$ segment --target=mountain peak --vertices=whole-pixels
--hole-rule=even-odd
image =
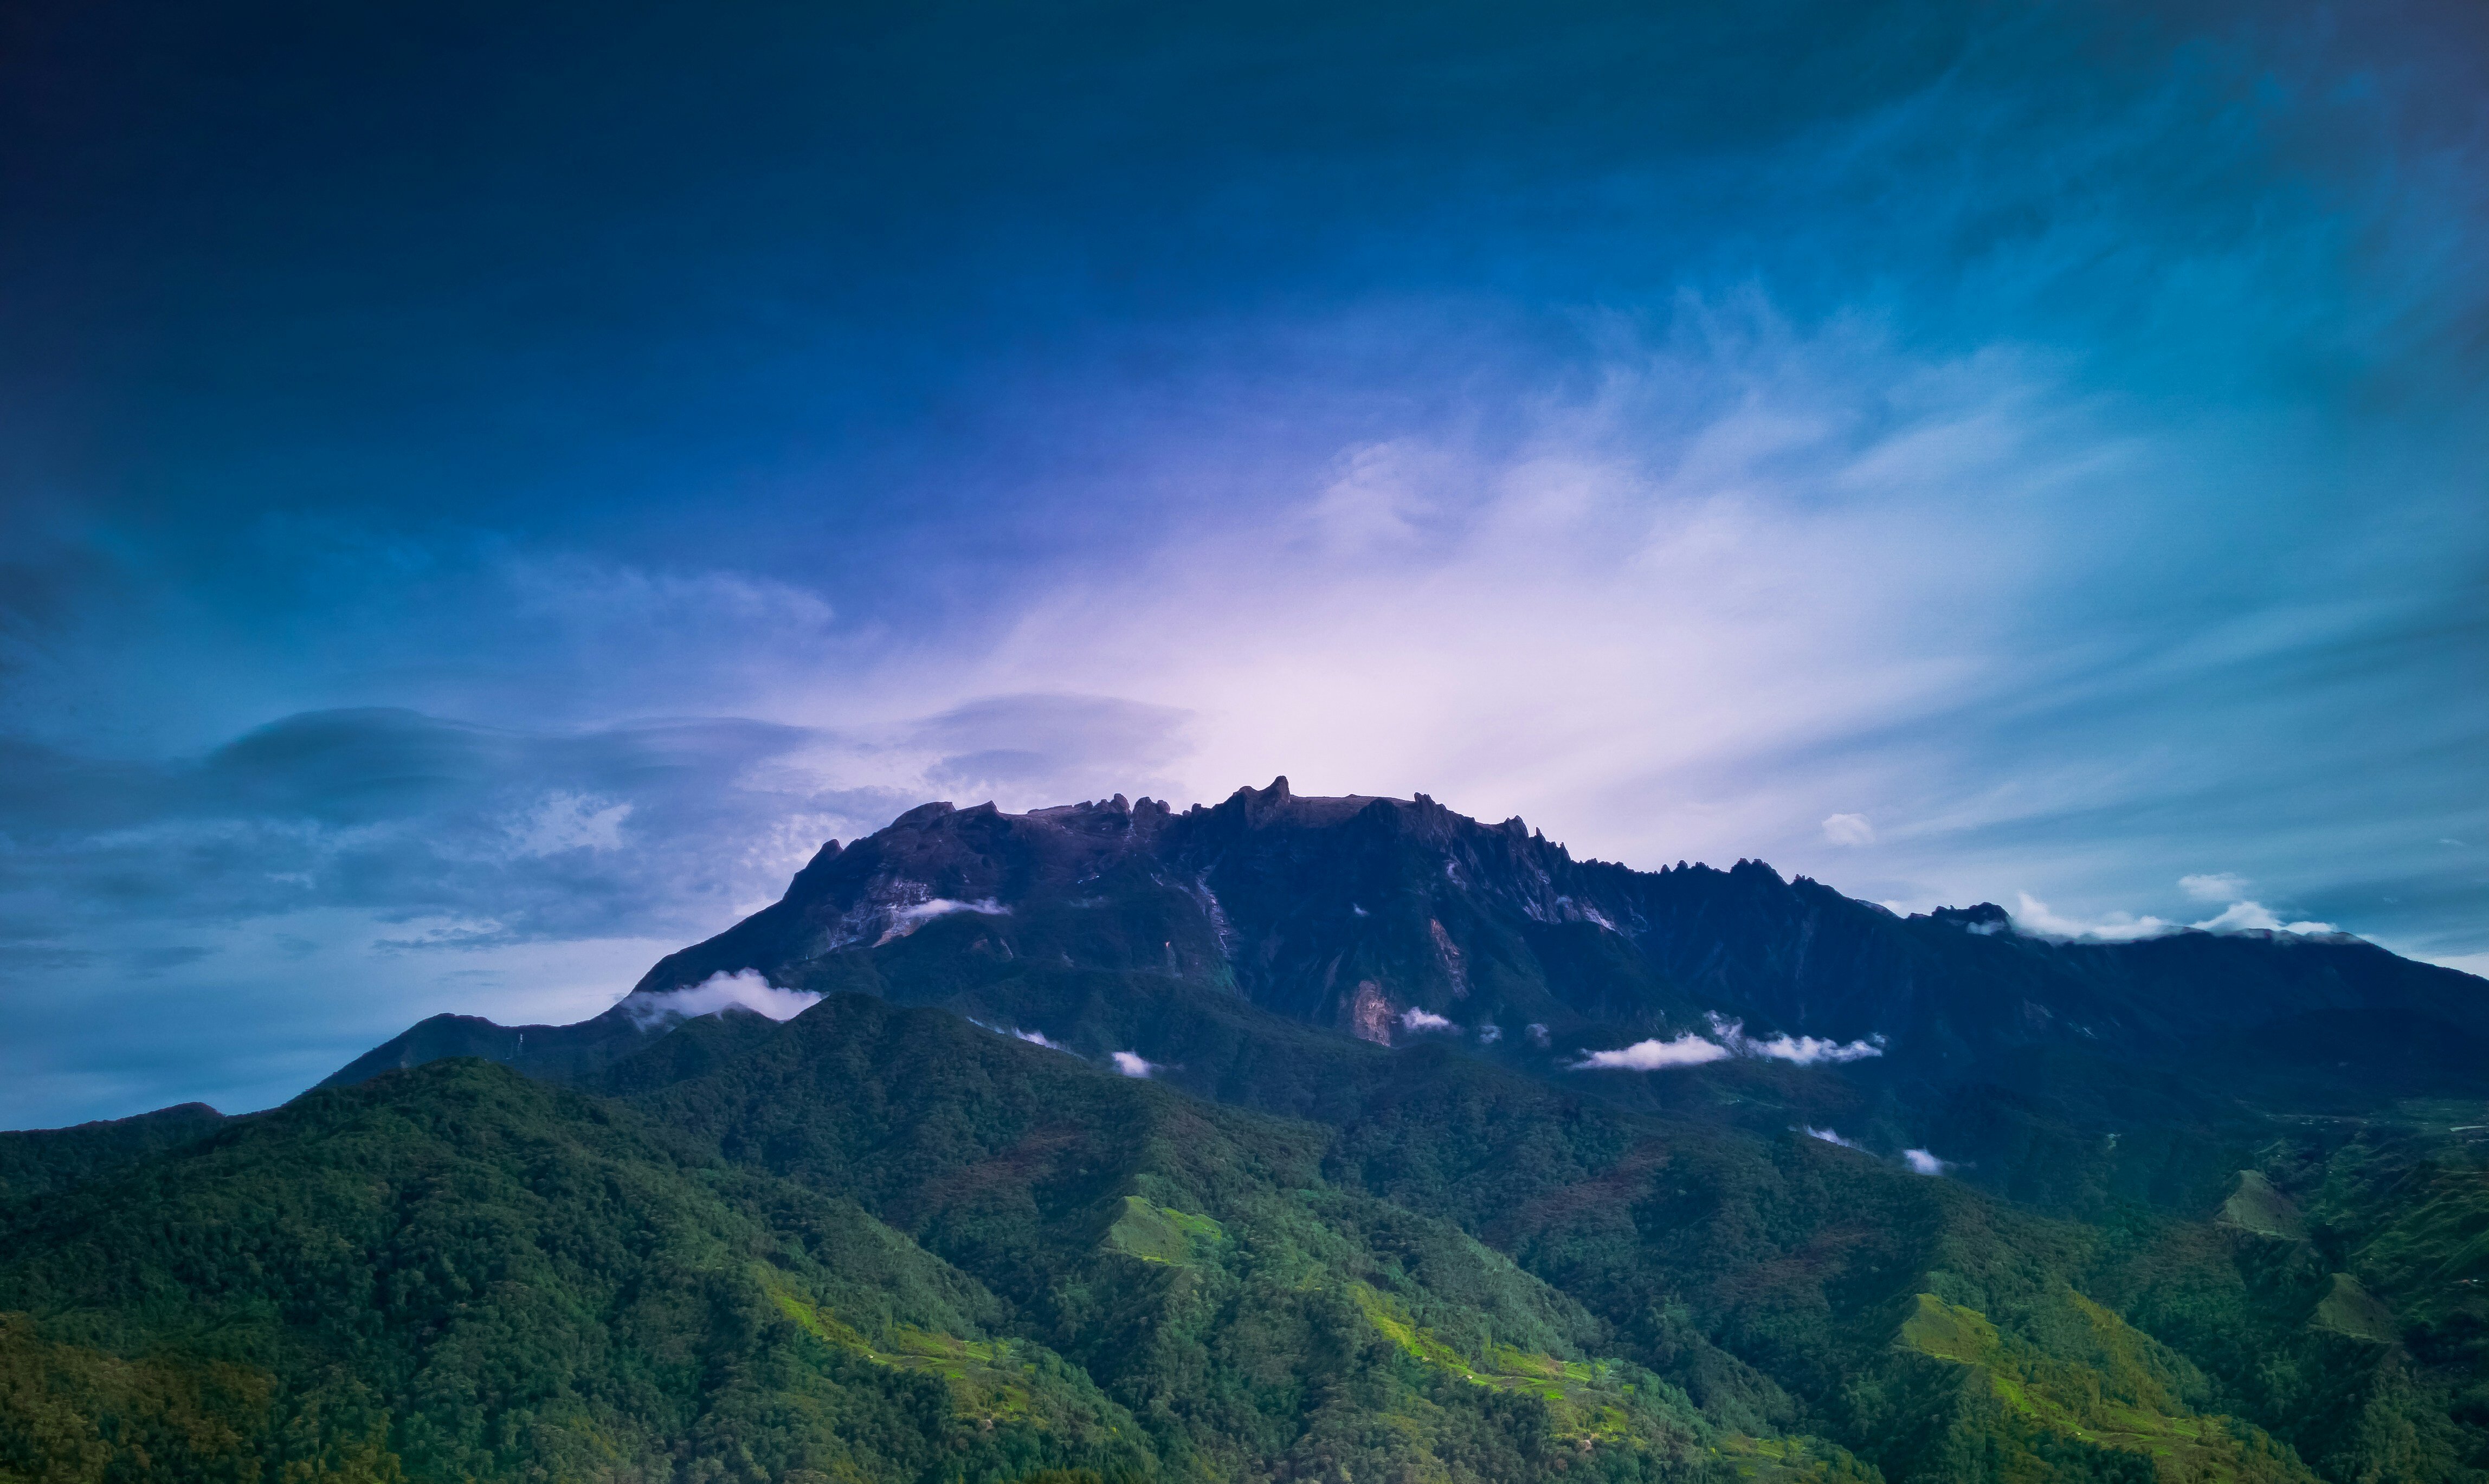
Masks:
[[[1943,1083],[2017,1047],[2054,1044],[2161,1059],[2198,1039],[2305,1015],[2400,1005],[2471,1034],[2489,1025],[2476,980],[2314,941],[2278,956],[2233,936],[2188,934],[2189,943],[2063,947],[2014,934],[1993,902],[1906,919],[1756,859],[1651,872],[1573,856],[1518,818],[1484,825],[1426,796],[1299,796],[1285,775],[1179,814],[1161,801],[1123,796],[1015,813],[929,802],[842,850],[825,846],[778,904],[654,966],[637,989],[657,994],[749,971],[787,990],[827,990],[888,971],[859,967],[874,951],[942,954],[979,977],[1043,963],[1066,973],[1185,980],[1294,1019],[1388,1044],[1454,1038],[1563,1066],[1586,1051],[1739,1024],[1749,1046],[1795,1037],[1845,1046],[1883,1037],[1858,1076],[1911,1071]]]
[[[1928,915],[1933,921],[1957,925],[1973,933],[1984,935],[2012,931],[2012,921],[2005,909],[1993,902],[1980,902],[1968,907],[1960,908],[1945,906],[1936,908]]]

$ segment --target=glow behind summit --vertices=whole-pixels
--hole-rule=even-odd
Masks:
[[[1634,867],[1754,857],[1905,910],[1994,899],[2034,931],[2130,938],[2170,924],[2330,925],[2446,964],[2489,963],[2489,490],[2483,490],[2489,53],[2476,6],[1047,7],[83,6],[38,0],[0,48],[0,1126],[118,1115],[187,1099],[262,1107],[432,1012],[563,1021],[601,1010],[651,960],[772,899],[823,838],[856,839],[927,798],[1027,807],[1122,792],[1191,802],[1285,771],[1305,793],[1428,794]]]

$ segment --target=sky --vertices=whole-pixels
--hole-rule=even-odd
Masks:
[[[32,0],[0,20],[0,1127],[50,1126],[202,1099],[231,1112],[275,1104],[427,1013],[563,1022],[604,1010],[657,957],[773,899],[810,852],[933,798],[1016,809],[1119,793],[1206,803],[1284,773],[1300,793],[1427,794],[1635,867],[1755,857],[1903,911],[1994,899],[2037,932],[2328,925],[2431,960],[2489,970],[2489,21],[2475,5],[1887,3],[1373,5],[195,4]]]

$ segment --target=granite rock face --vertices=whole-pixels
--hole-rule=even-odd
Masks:
[[[1774,1129],[1818,1128],[1895,1159],[1915,1148],[1960,1177],[2049,1209],[2087,1210],[2113,1198],[2177,1206],[2216,1199],[2274,1118],[2347,1115],[2415,1098],[2489,1096],[2489,984],[2341,935],[2187,931],[2131,943],[2068,942],[2028,934],[1990,902],[1905,917],[1753,860],[1645,870],[1576,857],[1517,819],[1485,824],[1425,798],[1299,797],[1283,779],[1187,811],[1123,796],[1016,813],[930,802],[853,844],[826,843],[776,904],[655,964],[621,1005],[577,1026],[505,1027],[472,1017],[435,1016],[338,1072],[336,1085],[450,1056],[482,1056],[544,1079],[584,1086],[675,1028],[675,1006],[724,976],[801,996],[851,992],[947,1010],[1105,1065],[1148,1069],[1203,1096],[1322,1117],[1330,1047],[1468,1055],[1616,1103]]]
[[[638,988],[655,992],[747,969],[800,988],[839,955],[885,945],[945,916],[972,920],[983,952],[1008,956],[1043,950],[1080,968],[1162,972],[1226,989],[1282,1016],[1376,1040],[1495,1031],[1500,1042],[1543,1024],[1559,1049],[1639,1035],[1710,1034],[1714,1018],[1740,1023],[1749,1041],[1880,1042],[1878,1060],[1940,1082],[1988,1057],[2048,1045],[2166,1063],[2209,1037],[2223,1042],[2360,1013],[2400,1016],[2468,1041],[2489,1033],[2483,982],[2341,936],[2188,932],[2130,944],[2066,943],[2021,934],[1992,903],[1904,918],[1803,877],[1787,881],[1759,860],[1645,871],[1580,859],[1516,820],[1482,824],[1426,799],[1297,797],[1284,780],[1179,813],[1154,799],[1114,799],[1015,813],[929,803],[853,846],[827,845],[772,908],[654,965]]]

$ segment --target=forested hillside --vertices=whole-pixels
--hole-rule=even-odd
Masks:
[[[634,1000],[576,1029],[430,1022],[280,1110],[226,1120],[201,1109],[0,1140],[0,1479],[822,1480],[1544,1480],[2465,1484],[2489,1480],[2489,1104],[2459,1064],[2393,1058],[2342,1037],[2323,1099],[2308,1027],[2348,1006],[2448,1028],[2475,1023],[2467,981],[2348,943],[2215,939],[2099,959],[1962,915],[1903,920],[1759,868],[1646,878],[1563,863],[1545,842],[1386,801],[1289,801],[1280,790],[1186,817],[1121,804],[1028,816],[921,810],[871,842],[825,852],[779,907],[660,966]],[[793,1019],[667,1011],[675,990],[738,970],[822,997]],[[1636,1063],[1619,1048],[1698,1042],[1702,1061]],[[2149,1038],[2164,1033],[2211,1057],[2195,1076]],[[2263,998],[2219,1030],[2218,1007],[2243,985]]]

